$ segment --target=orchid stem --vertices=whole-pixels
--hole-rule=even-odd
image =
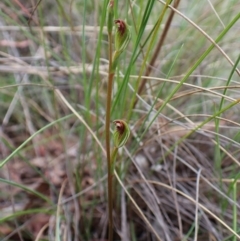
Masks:
[[[112,185],[112,177],[113,175],[111,170],[112,170],[111,156],[110,143],[110,126],[111,108],[112,86],[113,84],[114,72],[112,72],[112,33],[108,33],[109,47],[109,51],[108,49],[109,55],[109,69],[108,78],[107,95],[106,116],[105,122],[106,140],[106,151],[107,155],[108,173],[108,215],[109,223],[108,236],[108,240],[111,241],[113,240],[113,217],[112,213],[113,209]]]

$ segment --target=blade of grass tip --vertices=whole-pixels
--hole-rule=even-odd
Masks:
[[[18,217],[27,215],[32,214],[36,214],[41,213],[39,214],[43,213],[50,214],[50,215],[54,213],[51,210],[47,209],[40,208],[38,209],[30,209],[21,211],[17,211],[13,214],[5,217],[0,218],[0,224],[10,220],[15,219]]]
[[[1,178],[0,177],[0,182],[5,183],[9,185],[17,187],[29,193],[33,194],[38,197],[47,202],[48,204],[53,205],[53,202],[48,198],[46,196],[39,192],[29,188],[21,184],[8,180]]]
[[[174,89],[166,99],[159,109],[158,111],[153,118],[149,123],[145,130],[140,137],[140,141],[141,140],[155,120],[158,116],[160,112],[164,109],[167,104],[171,99],[173,96],[180,88],[183,84],[189,77],[193,72],[201,63],[208,55],[213,49],[214,48],[214,44],[212,44],[200,57],[196,62],[189,70],[185,76],[183,77],[179,83]],[[218,43],[227,33],[231,28],[238,20],[240,18],[240,14],[239,12],[227,26],[219,35],[216,39],[215,42]]]
[[[1,168],[15,155],[36,136],[45,130],[49,128],[57,123],[65,120],[73,116],[73,114],[71,114],[66,116],[65,116],[48,124],[42,128],[37,131],[26,140],[17,148],[7,157],[0,163],[0,168]]]

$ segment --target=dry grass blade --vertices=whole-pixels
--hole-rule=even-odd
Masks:
[[[196,24],[192,21],[179,11],[170,5],[169,4],[169,8],[176,12],[178,14],[185,19],[190,23],[206,37],[222,54],[228,61],[233,67],[234,65],[234,63],[224,51],[210,36],[206,33]],[[240,77],[240,70],[236,68],[235,70],[238,74]],[[157,0],[160,2],[164,4],[167,4],[163,1],[161,0]]]
[[[41,229],[37,235],[35,239],[35,241],[40,241],[41,239],[41,237],[46,229],[48,228],[49,224],[48,223],[44,225]]]
[[[197,241],[198,237],[198,212],[199,206],[198,208],[199,196],[199,186],[201,174],[201,168],[198,172],[197,176],[196,185],[196,202],[195,217],[195,228],[194,241]]]
[[[1,0],[0,5],[0,204],[0,240],[40,241],[46,239],[50,241],[99,241],[114,240],[129,241],[159,240],[163,241],[186,240],[202,241],[211,240],[239,240],[240,207],[239,200],[240,151],[239,97],[240,93],[239,76],[239,40],[236,34],[240,17],[239,10],[240,2],[215,0],[200,1],[160,0],[117,1],[112,0],[94,1],[81,0],[55,1]],[[125,50],[115,67],[112,82],[111,54],[114,50],[114,33],[124,26],[122,19],[127,19],[132,38],[123,37]],[[123,126],[113,120],[126,120],[130,130],[118,144],[119,136],[110,129],[115,123],[120,134]],[[113,206],[109,209],[107,183],[112,178]],[[108,176],[106,158],[110,152],[115,160],[112,170]],[[114,221],[109,224],[111,208]],[[113,147],[124,143],[124,147],[117,149]],[[112,25],[117,18],[117,29]]]
[[[207,208],[203,205],[199,203],[198,202],[199,207],[204,210],[204,211],[210,215],[215,219],[221,224],[234,235],[240,239],[240,235],[237,233],[222,220]],[[148,180],[148,182],[154,184],[164,187],[168,189],[173,190],[179,194],[183,196],[189,200],[196,205],[197,203],[193,198],[180,191],[179,190],[172,187],[166,184],[155,181]]]
[[[149,221],[145,216],[144,214],[135,201],[129,193],[124,185],[121,180],[116,171],[114,171],[114,174],[117,179],[117,180],[129,198],[141,216],[142,216],[143,220],[148,226],[152,231],[156,237],[158,241],[162,241],[162,240],[159,236],[158,234]]]

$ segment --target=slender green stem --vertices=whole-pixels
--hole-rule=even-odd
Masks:
[[[108,33],[109,47],[109,51],[108,49],[109,55],[109,68],[108,79],[107,94],[106,115],[105,123],[106,139],[106,151],[107,155],[108,173],[108,209],[109,225],[108,236],[108,240],[111,241],[113,240],[113,224],[112,211],[113,207],[112,200],[113,200],[112,193],[112,185],[111,160],[110,139],[110,126],[111,106],[112,88],[113,82],[114,72],[112,72],[112,33]]]
[[[240,61],[240,55],[239,55],[231,71],[227,81],[226,86],[223,92],[223,94],[224,96],[222,97],[220,102],[219,109],[218,108],[219,112],[222,108],[225,100],[226,91],[227,93],[228,88],[226,88],[230,85],[232,78],[232,77],[237,68],[238,65]],[[221,167],[220,169],[221,164],[221,160],[220,145],[219,135],[216,135],[216,139],[217,145],[215,147],[215,159],[214,164],[215,162],[216,167],[218,167],[219,172],[221,175]],[[219,118],[216,118],[215,124],[216,128],[216,133],[219,133],[219,122],[220,122]],[[220,179],[221,181],[221,178]]]

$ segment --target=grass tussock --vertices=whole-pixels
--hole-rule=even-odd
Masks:
[[[47,240],[90,241],[111,240],[110,227],[114,240],[203,241],[236,241],[240,239],[240,197],[239,193],[240,163],[239,93],[240,69],[239,37],[240,1],[205,0],[145,1],[114,1],[114,19],[123,20],[130,26],[131,39],[121,55],[112,76],[110,68],[112,61],[108,51],[114,51],[115,28],[110,39],[106,22],[108,0],[98,1],[77,0],[71,1],[11,1],[3,0],[0,4],[0,188],[0,240],[5,241],[43,241]],[[112,213],[113,221],[109,227],[107,176],[107,163],[106,150],[109,156],[115,144],[113,133],[115,120],[122,120],[129,126],[131,134],[127,142],[114,152],[115,166],[112,170]],[[106,144],[106,130],[110,126],[109,139]],[[109,75],[112,82],[112,89],[109,85]]]

